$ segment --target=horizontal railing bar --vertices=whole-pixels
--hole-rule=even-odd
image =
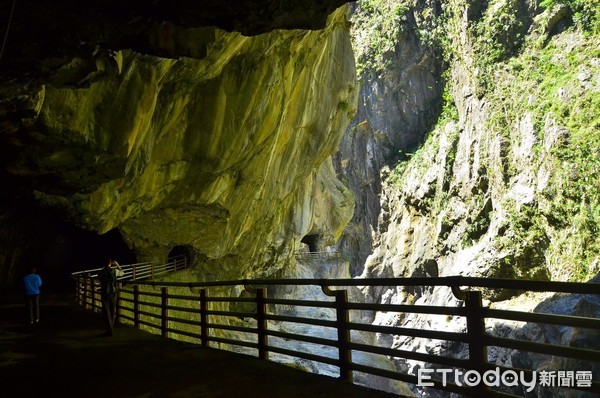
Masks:
[[[438,306],[416,305],[394,304],[380,304],[358,303],[348,303],[347,308],[351,310],[365,310],[378,311],[397,312],[416,313],[440,315],[466,316],[466,310],[462,307],[448,307]]]
[[[139,323],[155,329],[160,329],[160,325],[157,325],[148,321],[142,320],[141,319],[137,321],[139,322]]]
[[[169,316],[165,318],[169,321],[177,323],[181,323],[189,325],[199,326],[200,324],[201,323],[197,320],[193,320],[185,319],[174,317]]]
[[[160,314],[150,312],[146,311],[139,310],[138,313],[142,315],[144,315],[150,317],[154,319],[160,319]]]
[[[298,323],[305,324],[315,325],[319,326],[336,328],[337,324],[335,321],[323,320],[309,318],[299,317],[285,316],[270,314],[266,314],[265,318],[268,320],[284,322]]]
[[[468,369],[469,364],[469,360],[448,357],[411,351],[401,350],[383,347],[373,346],[358,343],[350,342],[349,347],[353,350],[367,352],[395,357],[410,359],[431,363],[446,365]]]
[[[162,293],[154,292],[140,291],[142,290],[139,291],[140,296],[158,297],[162,297],[161,294]]]
[[[492,318],[519,321],[539,323],[586,328],[600,329],[600,319],[552,314],[511,311],[505,310],[489,309],[485,308],[483,310],[483,316],[486,318]]]
[[[335,308],[335,302],[331,301],[316,301],[300,300],[280,299],[266,298],[265,301],[267,304],[282,305],[288,305],[308,307],[325,308]]]
[[[201,335],[195,333],[182,330],[167,329],[171,332],[171,333],[185,336],[198,339],[201,339]]]
[[[207,339],[208,341],[217,342],[221,343],[234,345],[247,347],[251,348],[258,349],[258,345],[257,343],[238,340],[234,340],[230,339],[211,336],[210,335]]]
[[[312,354],[291,350],[269,345],[268,348],[267,346],[268,351],[290,356],[293,357],[301,358],[331,365],[335,366],[339,366],[339,360],[332,358],[325,357],[318,355]]]
[[[95,268],[86,270],[76,271],[72,273],[70,274],[74,276],[75,276],[92,272],[99,271],[103,269],[103,267],[98,267],[100,268]],[[139,266],[150,265],[156,262],[140,262],[142,263],[128,264],[122,265],[121,268],[123,268],[127,267],[127,269],[131,269],[134,266],[138,267]]]
[[[478,287],[517,290],[591,294],[600,294],[600,283],[591,282],[585,283],[512,279],[453,276],[446,277],[406,278],[340,279],[248,279],[213,282],[135,282],[125,281],[125,283],[137,283],[141,285],[179,286],[190,287],[233,286],[241,285],[260,286],[291,285],[340,287],[349,286],[436,286],[459,287]]]
[[[365,324],[359,323],[350,323],[349,325],[350,329],[372,332],[423,338],[453,341],[468,343],[468,336],[466,333],[450,332],[438,331],[389,326]]]
[[[127,319],[128,320],[134,322],[135,320],[136,319],[132,316],[130,316],[123,314],[119,314],[119,318]]]
[[[222,330],[226,330],[242,332],[256,334],[257,330],[256,328],[244,327],[240,326],[228,325],[216,323],[208,323],[207,326],[212,329]]]
[[[120,296],[119,299],[121,301],[132,303],[134,303],[135,300],[133,298]]]
[[[418,377],[409,374],[396,372],[372,367],[360,364],[352,363],[350,366],[353,370],[374,375],[383,377],[385,378],[397,380],[417,385],[418,381]],[[440,390],[473,396],[473,390],[467,387],[459,386],[448,381],[444,387],[441,381],[431,378],[433,379],[427,381],[433,384],[432,388]]]
[[[328,346],[337,347],[339,346],[339,342],[335,340],[321,338],[304,335],[295,334],[283,332],[272,330],[267,330],[266,333],[268,335],[281,338],[294,340],[306,342],[315,344],[319,344]]]
[[[160,308],[161,306],[161,304],[159,303],[155,303],[141,300],[137,303],[142,306],[147,306],[155,308]]]
[[[598,362],[600,358],[600,351],[567,346],[560,346],[517,339],[510,339],[486,335],[484,338],[484,344],[490,346],[494,346],[521,350],[555,356]]]
[[[256,314],[247,312],[226,311],[214,310],[209,310],[205,312],[209,315],[220,316],[236,317],[241,318],[252,318],[256,316]]]
[[[209,302],[242,302],[247,303],[256,302],[256,299],[251,297],[244,297],[246,298],[238,297],[233,297],[229,298],[225,297],[215,297],[207,296],[206,299]]]
[[[178,311],[188,313],[197,313],[195,314],[201,313],[200,309],[198,308],[183,307],[177,306],[169,305],[165,307],[169,310],[171,310]]]

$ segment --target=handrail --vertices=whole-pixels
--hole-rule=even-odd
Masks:
[[[469,287],[517,290],[543,292],[549,291],[560,293],[600,294],[600,283],[592,282],[585,283],[550,281],[526,280],[454,276],[446,277],[408,278],[347,279],[248,279],[208,282],[139,282],[139,284],[151,286],[156,285],[164,286],[193,288],[204,287],[245,285],[250,286],[266,286],[285,285],[341,287],[354,286],[361,287],[384,286],[422,286]]]
[[[141,279],[152,278],[156,276],[161,275],[178,270],[189,267],[187,255],[174,256],[172,261],[160,264],[156,261],[142,262],[130,264],[120,265],[123,275],[117,278],[122,282],[131,280],[132,281],[136,281]],[[96,277],[98,272],[104,268],[94,268],[71,273],[71,278],[76,279],[82,276],[87,276]],[[183,265],[180,267],[177,265]]]
[[[493,369],[522,370],[488,362],[488,348],[511,349],[587,361],[595,366],[600,365],[600,346],[593,349],[497,336],[486,330],[485,320],[495,319],[586,328],[600,333],[600,320],[590,317],[490,309],[483,306],[481,292],[475,288],[600,295],[600,283],[582,283],[497,279],[452,276],[432,278],[329,279],[290,279],[286,280],[248,279],[215,282],[167,282],[124,280],[119,295],[118,316],[123,322],[158,333],[165,337],[174,337],[225,349],[236,346],[238,351],[254,354],[263,359],[271,359],[270,354],[299,358],[337,368],[340,379],[352,382],[354,371],[416,384],[417,378],[414,374],[371,366],[361,361],[359,353],[415,361],[433,369],[446,367],[482,372]],[[459,301],[446,305],[387,304],[352,302],[347,287],[411,287],[432,286],[438,288],[449,288]],[[376,325],[366,322],[355,316],[359,311],[376,312],[393,312],[414,316],[445,315],[464,319],[467,329],[450,332],[404,326]],[[447,341],[465,345],[468,353],[464,358],[378,346],[355,338],[357,332],[370,335],[381,334]],[[472,397],[520,397],[514,392],[501,391],[482,384],[442,383],[439,377],[429,380],[431,388],[457,393]],[[78,277],[79,303],[87,308],[99,310],[99,297],[94,288],[94,280],[89,273]],[[322,298],[311,296],[310,301],[271,296],[281,289],[268,289],[275,286],[321,287]],[[591,370],[584,384],[565,387],[600,394],[600,380],[592,378]],[[327,317],[312,316],[305,311],[317,311]],[[287,341],[305,345],[295,350]],[[245,288],[249,295],[239,297],[240,288]],[[315,344],[321,347],[318,352],[310,350]],[[536,369],[524,369],[531,374]],[[318,331],[311,335],[306,330]]]

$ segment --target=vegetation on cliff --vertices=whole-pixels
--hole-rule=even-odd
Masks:
[[[437,124],[419,150],[406,156],[389,175],[383,206],[382,225],[388,226],[386,219],[407,217],[410,228],[397,227],[394,232],[382,230],[379,243],[393,244],[389,235],[410,233],[413,240],[419,227],[435,238],[435,244],[409,242],[397,271],[409,275],[421,268],[428,258],[435,258],[442,273],[453,273],[453,264],[463,262],[462,273],[485,276],[543,278],[566,280],[587,280],[600,271],[600,243],[597,237],[600,229],[600,44],[598,1],[546,0],[539,3],[501,0],[482,3],[462,0],[447,2],[390,2],[389,8],[402,10],[404,29],[416,29],[423,43],[441,50],[447,65],[444,107]],[[366,68],[380,68],[382,55],[363,50],[357,59]],[[381,13],[389,17],[388,25],[397,23],[396,13]],[[369,53],[372,61],[364,61]]]

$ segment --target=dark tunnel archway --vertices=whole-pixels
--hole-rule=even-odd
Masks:
[[[59,248],[59,252],[56,256],[67,258],[65,270],[69,273],[80,270],[98,268],[103,266],[107,262],[109,258],[117,261],[121,264],[127,264],[136,263],[137,259],[135,253],[126,243],[123,239],[119,230],[115,228],[103,234],[99,234],[95,232],[84,230],[74,226],[67,226],[64,231],[63,247]]]
[[[0,281],[2,285],[18,287],[21,279],[34,265],[43,280],[44,292],[72,289],[71,272],[102,267],[109,257],[123,264],[136,263],[136,255],[123,239],[119,230],[115,228],[103,234],[84,229],[55,215],[40,211],[29,211],[10,214],[5,216],[8,221],[0,229],[8,239],[0,243],[0,254],[4,256],[10,255],[10,261],[0,266]]]
[[[307,245],[309,249],[309,252],[318,252],[319,246],[320,236],[317,234],[311,234],[304,236],[301,240],[301,242]]]
[[[188,246],[181,245],[177,245],[172,248],[169,253],[166,260],[170,263],[176,260],[179,268],[179,264],[185,264],[185,267],[189,267],[191,265],[192,255],[191,257],[192,252]]]

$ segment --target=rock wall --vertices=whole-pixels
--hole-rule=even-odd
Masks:
[[[408,152],[415,150],[423,141],[441,109],[441,95],[444,87],[441,75],[444,62],[434,47],[420,40],[415,27],[416,22],[412,14],[395,3],[362,1],[357,3],[353,10],[352,18],[354,26],[352,33],[354,51],[359,73],[359,100],[358,112],[343,139],[334,159],[336,168],[350,187],[357,199],[353,217],[339,244],[349,255],[352,276],[360,275],[364,268],[364,262],[373,250],[373,232],[378,229],[378,218],[381,210],[380,193],[382,189],[380,171],[384,166],[392,166]]]
[[[195,57],[162,58],[129,50],[98,50],[91,59],[77,57],[51,71],[47,84],[29,87],[29,94],[18,97],[18,84],[7,85],[3,91],[19,98],[19,113],[4,108],[6,130],[2,133],[4,180],[17,187],[15,196],[29,198],[36,206],[59,213],[90,230],[104,233],[117,227],[140,260],[163,259],[174,245],[191,245],[203,277],[224,279],[257,276],[273,273],[292,256],[304,234],[318,232],[325,241],[338,239],[355,206],[350,192],[337,180],[330,159],[356,109],[355,73],[346,12],[344,7],[331,15],[325,29],[277,31],[250,37],[213,28],[179,29],[164,36],[188,47],[200,43],[206,51],[195,53]]]
[[[373,39],[357,57],[358,70],[363,70],[358,118],[344,141],[360,143],[354,155],[342,145],[338,170],[347,174],[357,198],[357,211],[344,240],[347,249],[355,253],[354,273],[366,277],[447,276],[451,275],[588,281],[600,271],[600,249],[597,232],[600,225],[600,139],[597,112],[600,96],[600,78],[598,12],[576,2],[546,2],[546,9],[534,1],[499,0],[484,2],[455,1],[397,2],[362,1],[362,13],[372,17],[365,31],[357,24],[353,37]],[[384,289],[364,292],[366,301],[449,305],[461,305],[450,291]],[[527,303],[529,310],[574,314],[588,304],[561,305],[561,297],[510,298],[512,293],[483,292],[488,305],[517,309]],[[464,330],[465,325],[452,317],[396,316],[384,313],[375,315],[373,323],[443,330]],[[378,336],[381,345],[435,354],[466,355],[463,347],[399,336]],[[499,364],[531,362],[534,369],[543,369],[544,360],[516,353],[492,354]],[[527,334],[537,341],[552,341],[548,336],[520,331],[521,326],[495,325],[490,332],[513,338]],[[408,67],[408,71],[419,71],[419,65],[427,65],[414,81],[402,66],[411,63],[401,54],[412,54],[418,60],[427,60]],[[571,338],[566,330],[557,338],[577,346],[576,340],[592,341],[594,336]],[[411,372],[424,364],[399,360],[396,367]],[[420,119],[425,108],[435,116],[431,128]],[[405,108],[412,117],[399,123],[396,114]],[[389,148],[404,150],[407,154],[394,157]],[[374,154],[377,161],[364,161],[365,153]],[[431,80],[443,84],[428,91]],[[391,144],[391,133],[404,137]],[[364,254],[371,241],[373,249],[365,260]],[[391,76],[395,79],[382,86],[381,81]],[[421,143],[415,151],[408,142]],[[374,42],[384,51],[373,52]],[[365,242],[365,246],[352,245],[352,241]],[[437,113],[430,110],[440,103]],[[376,12],[378,6],[388,11]]]
[[[596,120],[587,116],[594,113],[598,98],[600,70],[597,55],[598,35],[583,32],[575,27],[550,34],[554,30],[547,25],[560,10],[554,9],[543,11],[534,5],[510,1],[497,1],[482,10],[476,20],[468,22],[467,7],[459,1],[448,5],[445,12],[445,30],[450,33],[450,49],[462,49],[451,54],[447,78],[447,100],[436,125],[421,148],[391,170],[384,170],[385,182],[381,200],[382,211],[376,236],[377,248],[367,263],[367,274],[379,275],[385,267],[394,276],[459,274],[495,277],[524,277],[560,280],[586,280],[598,273],[598,241],[592,237],[599,224],[598,160],[599,140]],[[527,34],[524,39],[494,45],[504,52],[495,61],[482,51],[488,46],[484,37],[475,36],[475,30],[484,27],[493,31],[481,33],[494,38],[493,21],[512,11],[513,24]],[[580,252],[575,246],[587,248]]]

